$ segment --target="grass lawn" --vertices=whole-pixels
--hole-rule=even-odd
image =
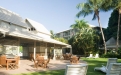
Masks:
[[[99,58],[95,59],[91,58],[90,59],[84,58],[80,58],[83,60],[87,62],[88,64],[88,66],[87,75],[105,75],[105,73],[98,71],[94,71],[94,67],[99,67],[103,65],[106,65],[107,61],[107,58]],[[41,72],[27,73],[23,74],[25,73],[21,74],[15,74],[18,75],[64,75],[65,71],[66,70],[56,70],[52,71],[49,71]],[[121,59],[118,59],[118,62],[121,62]]]

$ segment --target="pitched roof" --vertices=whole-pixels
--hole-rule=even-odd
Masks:
[[[8,30],[7,30],[0,28],[0,33],[8,35],[17,37],[26,38],[28,39],[42,41],[52,43],[58,44],[66,46],[71,46],[69,45],[64,43],[50,38],[46,39],[48,38],[44,38],[35,34],[31,34],[31,33],[25,31],[21,31],[21,33],[16,31],[11,32]],[[5,9],[1,7],[0,8],[0,20],[1,20],[15,24],[19,26],[25,27],[29,27],[28,26],[25,21],[26,20],[21,19],[23,18],[21,17],[17,14],[11,11]],[[42,33],[44,33],[50,35],[50,32],[41,24],[32,20],[28,19],[26,19],[36,30]]]
[[[113,37],[111,37],[106,43],[106,45],[116,45],[117,40]],[[119,40],[119,45],[121,45],[121,40]]]
[[[42,33],[44,33],[50,35],[51,35],[49,31],[41,24],[37,22],[27,18],[26,20],[38,31]]]
[[[21,19],[23,18],[21,17],[17,14],[4,8],[0,7],[0,20],[6,21],[23,27],[28,27],[24,20],[25,19]]]
[[[113,37],[111,37],[106,43],[106,47],[109,48],[116,48],[117,47],[116,42],[117,42],[115,38]],[[119,47],[121,47],[121,41],[119,39]]]
[[[112,36],[106,43],[106,45],[116,45],[116,41]]]

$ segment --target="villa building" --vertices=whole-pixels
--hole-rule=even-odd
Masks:
[[[34,55],[34,59],[36,54],[37,53],[41,55],[44,55],[46,58],[53,50],[54,55],[54,59],[57,52],[56,50],[60,50],[60,53],[62,49],[68,47],[66,48],[71,48],[71,46],[69,44],[63,43],[59,41],[55,40],[51,38],[50,37],[51,34],[50,33],[43,25],[37,22],[27,18],[28,19],[24,19],[17,14],[4,8],[0,7],[0,54],[8,54],[19,55],[20,52],[19,47],[22,46],[23,50],[23,57],[29,57],[29,54],[33,53]]]
[[[71,38],[72,36],[77,35],[75,34],[79,31],[76,29],[70,29],[66,30],[59,32],[55,34],[57,37],[61,37],[67,39],[67,40]]]
[[[67,39],[68,41],[71,37],[76,35],[78,31],[79,30],[75,29],[72,28],[70,29],[59,32],[55,34],[57,37],[61,37]],[[96,28],[100,28],[99,27],[91,25],[90,26],[91,27]]]

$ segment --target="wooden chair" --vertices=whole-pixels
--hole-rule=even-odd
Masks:
[[[47,66],[50,61],[51,58],[48,58],[48,59],[44,61],[44,68],[50,68]]]
[[[34,67],[38,68],[37,67],[37,63],[35,59],[34,58],[32,59],[34,62]]]
[[[80,60],[81,56],[78,56],[78,62]]]
[[[34,56],[33,53],[30,53],[30,60],[32,61]]]
[[[11,69],[15,69],[19,68],[19,64],[20,56],[16,56],[15,58],[9,59],[7,60],[9,60],[8,63],[8,68]]]
[[[0,63],[1,67],[7,66],[6,59],[6,55],[1,55],[0,58]]]
[[[16,59],[15,65],[16,63],[16,68],[19,68],[20,60],[20,56],[16,56],[15,60]]]
[[[42,66],[43,68],[44,62],[44,57],[42,56],[38,56],[34,61],[36,68],[38,68],[38,66]]]
[[[56,58],[57,60],[61,58],[61,55],[56,55]]]
[[[36,58],[40,56],[40,54],[36,54]],[[34,57],[33,56],[33,58],[34,58]]]
[[[70,53],[66,54],[67,61],[68,60],[70,60],[71,56],[71,54]]]
[[[65,61],[66,59],[66,54],[63,54],[63,57]]]
[[[74,64],[70,64],[72,65],[68,65],[66,66],[65,75],[86,75],[88,67],[88,65],[86,64],[78,64],[80,65]]]
[[[76,56],[72,56],[70,60],[71,65],[72,64],[76,64],[79,63],[78,57]]]

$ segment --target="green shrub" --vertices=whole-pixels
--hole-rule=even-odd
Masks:
[[[100,57],[105,58],[121,58],[120,54],[113,53],[111,52],[106,53],[108,54],[104,54]]]

